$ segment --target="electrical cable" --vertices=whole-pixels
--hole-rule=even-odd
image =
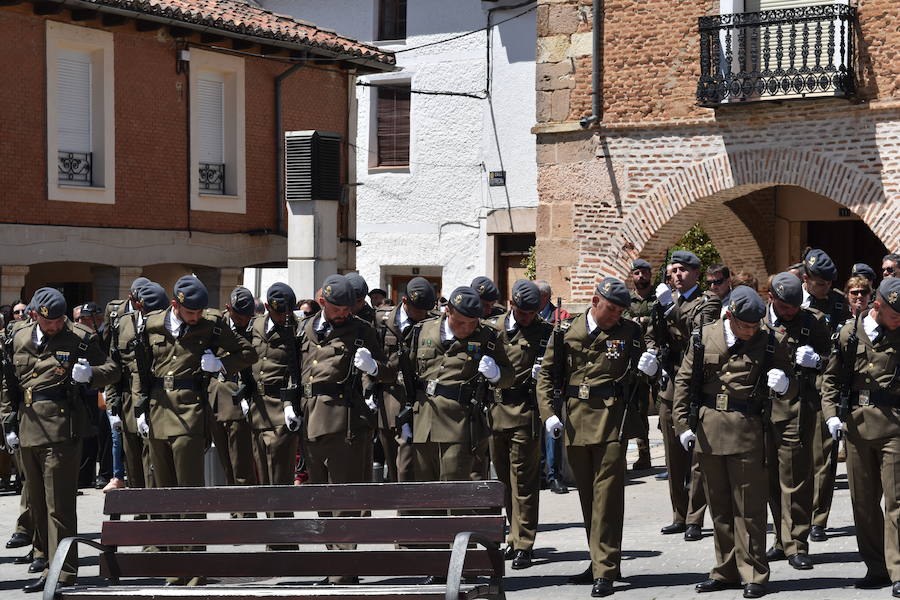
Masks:
[[[394,54],[399,54],[437,45],[457,40],[467,36],[486,31],[489,27],[483,27],[476,30],[470,31],[440,40],[423,44],[413,47],[394,50]],[[529,9],[503,20],[494,23],[492,27],[501,25],[525,15],[537,9],[536,5]]]

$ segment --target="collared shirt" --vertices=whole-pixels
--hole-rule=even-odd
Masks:
[[[698,290],[698,285],[695,284],[695,285],[686,292],[680,294],[680,298],[683,298],[684,302],[689,301],[694,292]]]
[[[173,337],[178,338],[180,333],[180,329],[183,322],[178,318],[174,310],[171,310],[169,313],[167,322],[166,323],[166,327]]]
[[[774,305],[769,303],[768,308],[768,322],[773,325],[777,322],[779,322],[779,324],[783,324],[783,321],[777,315],[774,310]]]
[[[551,319],[553,312],[555,308],[552,303],[548,301],[544,308],[540,311],[539,316],[543,319],[548,321]]]
[[[724,319],[725,315],[728,310],[728,306],[731,294],[730,290],[729,292],[725,297],[721,299],[722,307],[720,317]]]
[[[509,311],[506,321],[505,326],[507,332],[512,331],[518,327],[518,325],[515,319],[514,314],[512,310]]]
[[[314,323],[314,331],[321,332],[326,329],[328,324],[325,318],[324,319],[324,314],[320,314],[316,319]]]
[[[442,342],[446,342],[454,340],[456,337],[452,331],[449,324],[449,318],[445,318],[441,328],[441,338]]]
[[[808,292],[804,285],[803,289],[802,287],[803,299],[800,305],[805,308],[809,308],[812,301],[812,296]]]
[[[38,324],[35,325],[33,337],[33,342],[36,347],[40,345],[45,336],[43,332]]]
[[[587,330],[589,334],[593,333],[596,328],[597,330],[597,324],[592,315],[590,310],[587,311],[587,316],[586,320],[587,324]]]
[[[880,327],[876,321],[872,318],[871,313],[867,314],[863,320],[863,327],[865,332],[871,341],[875,341],[874,340],[880,332]]]
[[[730,348],[737,342],[737,337],[733,332],[731,328],[729,319],[724,319],[724,327],[725,339],[727,347]]]
[[[274,321],[269,317],[267,316],[264,318],[266,319],[265,324],[265,333],[268,334],[274,329],[275,325]]]
[[[401,333],[405,332],[408,327],[414,325],[414,322],[410,319],[408,314],[405,310],[404,306],[401,304],[398,309],[396,316],[396,324]]]

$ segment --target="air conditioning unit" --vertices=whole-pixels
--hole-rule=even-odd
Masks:
[[[285,132],[284,148],[285,198],[287,202],[296,201],[327,200],[340,201],[342,193],[341,178],[341,137],[338,133],[310,130]]]

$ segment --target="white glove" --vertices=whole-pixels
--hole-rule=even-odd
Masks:
[[[87,383],[91,380],[92,374],[92,369],[87,360],[83,358],[79,358],[77,362],[72,369],[72,379],[78,383]]]
[[[838,417],[834,416],[826,419],[826,425],[832,437],[835,441],[839,440],[842,434],[844,424],[840,420]]]
[[[13,450],[18,449],[20,445],[20,441],[18,435],[14,432],[10,432],[6,434],[6,442],[9,448]]]
[[[120,417],[112,414],[108,414],[108,419],[110,426],[112,430],[121,433],[123,429],[122,421]]]
[[[375,375],[378,370],[378,365],[372,357],[371,353],[367,348],[361,347],[363,348],[358,348],[354,357],[354,366],[364,372],[370,375]]]
[[[290,431],[295,431],[299,430],[301,423],[294,410],[292,405],[286,405],[284,409],[285,424]]]
[[[695,433],[691,430],[687,430],[680,435],[679,439],[682,445],[686,451],[689,450],[689,444],[695,441],[696,437]]]
[[[817,368],[821,357],[818,353],[816,353],[812,347],[808,345],[804,345],[797,349],[795,359],[796,364],[802,367],[813,368]]]
[[[207,349],[203,356],[201,358],[201,369],[206,372],[215,373],[223,370],[223,365],[221,360],[213,355],[211,350]]]
[[[373,398],[370,396],[365,398],[365,402],[368,407],[371,411],[376,411],[377,409],[377,405]]]
[[[242,413],[245,418],[249,415],[250,408],[249,403],[245,398],[240,401],[240,405]]]
[[[663,307],[667,307],[673,303],[672,290],[664,283],[660,283],[657,287],[655,291],[656,296],[658,301]]]
[[[559,418],[555,415],[551,415],[546,421],[545,424],[545,428],[548,434],[550,434],[554,439],[559,438],[562,434],[563,429],[563,425]]]
[[[655,375],[659,369],[658,361],[654,351],[645,351],[639,359],[637,367],[640,371],[651,377]]]
[[[536,363],[532,366],[531,373],[531,378],[536,381],[538,377],[541,370],[541,364],[537,363]]]
[[[483,374],[487,379],[493,383],[499,380],[500,376],[500,370],[493,358],[489,356],[482,356],[478,368],[479,372]]]
[[[138,432],[141,436],[147,438],[150,432],[149,426],[147,420],[146,414],[140,414],[137,418],[136,422],[137,426]]]
[[[410,424],[406,423],[401,426],[401,438],[404,442],[408,444],[412,442],[412,430]]]
[[[660,378],[667,381],[671,379],[671,378],[667,371],[663,368],[662,370],[661,368]]]
[[[781,369],[770,369],[767,374],[768,379],[767,384],[769,388],[776,392],[776,394],[782,394],[786,392],[789,386],[789,380],[786,374]]]

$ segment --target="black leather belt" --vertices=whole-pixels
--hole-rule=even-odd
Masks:
[[[33,390],[29,393],[26,389],[25,397],[27,405],[32,402],[43,401],[51,401],[60,402],[68,400],[67,394],[63,391],[58,389],[52,389],[50,390]]]
[[[272,397],[279,398],[281,390],[284,387],[280,384],[265,384],[261,386],[261,390],[264,395]]]
[[[862,406],[884,406],[894,408],[900,408],[900,394],[893,394],[883,390],[860,390],[855,393],[855,400],[853,403],[853,407]]]
[[[310,397],[318,395],[324,395],[338,398],[343,396],[344,391],[344,387],[342,384],[330,382],[320,382],[316,383],[307,383],[302,385],[303,397]]]
[[[746,415],[758,415],[762,413],[761,408],[756,403],[732,399],[726,394],[705,395],[703,402],[703,406],[720,411],[729,411],[740,412]]]
[[[499,401],[505,405],[520,405],[525,403],[529,400],[531,395],[527,386],[517,387],[499,390]]]
[[[566,392],[567,397],[571,398],[588,399],[592,397],[608,397],[617,395],[617,391],[615,383],[611,382],[607,382],[602,384],[592,386],[586,385],[567,385]]]
[[[154,377],[152,382],[154,387],[161,387],[167,391],[195,390],[198,386],[193,378],[176,378]]]
[[[424,391],[429,397],[439,396],[454,400],[458,402],[462,399],[469,399],[463,394],[464,388],[462,384],[448,385],[442,384],[434,381],[418,382],[417,389]]]

